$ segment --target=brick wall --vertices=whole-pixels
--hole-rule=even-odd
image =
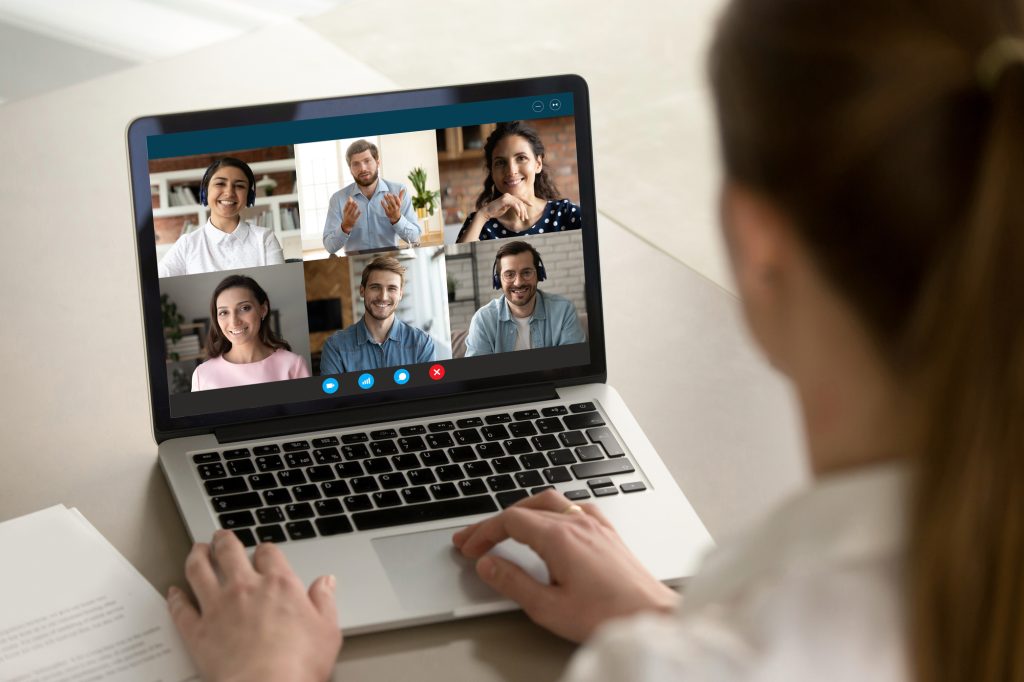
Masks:
[[[570,117],[532,120],[527,123],[537,131],[545,146],[545,167],[552,177],[563,196],[578,204],[580,200],[575,135],[574,118]],[[439,162],[442,193],[442,205],[446,224],[463,223],[468,215],[475,209],[475,201],[482,189],[486,172],[483,158],[469,159]]]
[[[446,269],[455,281],[457,301],[449,306],[451,323],[453,332],[468,328],[469,321],[477,309],[502,294],[492,286],[492,271],[494,255],[504,240],[488,240],[470,244],[446,246]],[[530,237],[525,239],[539,251],[544,262],[548,278],[538,286],[541,290],[558,294],[570,299],[580,314],[586,312],[584,268],[582,253],[582,231],[576,230],[565,233]],[[479,303],[468,299],[473,298],[472,262],[475,258],[477,265],[478,273]],[[458,254],[471,254],[471,258],[451,258]]]

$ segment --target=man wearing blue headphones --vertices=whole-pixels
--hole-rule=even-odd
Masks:
[[[503,295],[479,309],[471,320],[466,342],[466,357],[470,356],[566,345],[585,342],[585,338],[573,303],[564,297],[540,291],[537,284],[546,279],[547,274],[539,252],[529,243],[522,241],[507,241],[497,250],[492,272],[493,287],[502,291]]]

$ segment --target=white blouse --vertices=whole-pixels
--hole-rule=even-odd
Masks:
[[[901,580],[907,473],[901,464],[884,464],[819,479],[810,489],[793,497],[760,525],[734,542],[713,550],[685,589],[681,608],[672,616],[646,615],[605,624],[573,658],[563,682],[602,681],[788,681],[808,680],[893,682],[909,680]]]
[[[272,229],[253,225],[242,219],[232,233],[222,232],[208,220],[202,228],[180,237],[159,262],[158,271],[160,277],[166,277],[280,264],[284,263],[283,250]]]

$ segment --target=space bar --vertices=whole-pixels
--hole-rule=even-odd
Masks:
[[[351,514],[353,522],[360,531],[387,527],[498,511],[498,506],[490,495],[479,495],[470,497],[420,504],[381,509]]]

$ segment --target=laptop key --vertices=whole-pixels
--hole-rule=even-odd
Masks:
[[[592,442],[601,444],[608,456],[612,458],[624,456],[625,451],[607,426],[590,429],[586,433]]]
[[[419,504],[413,504],[353,514],[352,520],[358,530],[369,530],[406,524],[452,518],[463,516],[491,513],[498,511],[498,507],[490,495],[481,495]]]
[[[457,483],[457,487],[463,496],[468,496],[488,493],[487,489],[482,480],[473,478],[475,479],[465,479]]]
[[[305,474],[302,470],[285,470],[278,472],[277,477],[281,486],[292,486],[304,484],[307,482]]]
[[[429,490],[435,499],[440,500],[458,497],[458,491],[454,483],[446,482],[444,483],[437,483],[429,486]]]
[[[322,537],[352,532],[353,528],[350,520],[344,516],[328,516],[321,518],[316,518],[315,524]]]
[[[369,432],[372,440],[392,439],[398,437],[398,435],[395,429],[382,429]]]
[[[254,492],[249,492],[240,494],[212,497],[211,501],[213,508],[218,512],[229,512],[260,507],[264,505],[263,504],[259,494]]]
[[[252,456],[248,448],[239,448],[237,449],[225,450],[223,453],[224,458],[228,460],[244,458]]]
[[[255,468],[253,462],[248,459],[243,459],[239,460],[227,461],[227,471],[233,476],[243,476],[248,474],[255,473]]]
[[[446,420],[429,424],[428,427],[432,433],[451,431],[456,428],[454,422]]]
[[[499,442],[491,442],[489,443],[480,443],[475,446],[478,455],[483,458],[489,458],[503,456],[505,453]]]
[[[349,486],[344,480],[339,480],[335,481],[329,481],[321,484],[321,489],[325,497],[343,497],[351,494]]]
[[[362,466],[358,461],[352,461],[335,464],[335,471],[339,478],[349,478],[363,475],[364,473]]]
[[[352,445],[347,445],[343,446],[341,451],[345,460],[352,461],[366,459],[370,457],[370,453],[365,444],[356,444]]]
[[[530,441],[536,451],[543,451],[553,450],[560,447],[558,440],[554,435],[539,435],[531,437]]]
[[[449,464],[436,467],[435,472],[440,481],[453,481],[460,480],[466,477],[460,465],[456,464]]]
[[[523,471],[515,474],[515,479],[518,485],[522,488],[526,488],[540,486],[544,484],[544,480],[539,472],[534,470],[527,471]]]
[[[368,495],[362,494],[358,495],[354,495],[343,498],[346,509],[350,512],[362,511],[363,510],[372,509],[373,505]]]
[[[431,499],[425,487],[413,487],[411,488],[407,488],[401,491],[402,497],[407,504],[411,504],[427,502]]]
[[[581,431],[570,431],[568,432],[559,433],[558,438],[565,447],[572,447],[584,445],[588,443],[587,439]]]
[[[604,420],[598,412],[586,412],[582,413],[566,415],[563,419],[565,426],[569,429],[581,429],[605,425]]]
[[[303,502],[301,503],[289,504],[284,507],[284,510],[289,519],[293,521],[303,519],[311,518],[315,515],[312,506],[307,503]]]
[[[509,433],[505,426],[498,424],[500,425],[494,425],[486,426],[481,429],[481,432],[484,438],[489,441],[503,440],[509,438]]]
[[[349,483],[354,493],[367,493],[375,491],[379,489],[378,485],[375,478],[371,476],[352,478]]]
[[[422,437],[418,436],[400,438],[398,441],[398,445],[403,453],[418,452],[426,449],[427,447]]]
[[[263,473],[261,474],[254,474],[247,477],[249,484],[253,490],[262,490],[277,487],[279,484],[272,473]]]
[[[255,525],[256,522],[251,512],[247,511],[236,512],[221,514],[218,517],[222,528],[229,529],[246,527]]]
[[[251,530],[247,528],[239,528],[233,530],[236,536],[242,543],[246,547],[251,547],[257,545],[257,541]]]
[[[504,441],[504,446],[509,455],[518,455],[527,453],[532,451],[532,448],[529,442],[524,438],[508,439]]]
[[[318,500],[313,503],[313,507],[316,511],[316,516],[329,516],[332,514],[341,514],[345,513],[345,509],[341,505],[341,501],[337,498],[331,498],[327,500]]]
[[[391,460],[395,468],[399,470],[407,470],[420,467],[420,462],[418,457],[414,454],[403,454],[394,456]]]
[[[450,434],[446,432],[429,434],[426,438],[427,445],[431,448],[446,448],[456,445]]]
[[[477,459],[477,456],[473,449],[469,446],[457,446],[448,449],[447,452],[452,462],[460,463],[473,461]]]
[[[595,497],[602,497],[611,496],[619,494],[619,490],[613,486],[607,486],[598,488],[592,490]]]
[[[285,518],[283,513],[279,507],[268,507],[256,510],[256,518],[260,524],[268,524],[284,522]]]
[[[543,470],[543,474],[548,483],[554,484],[573,480],[572,477],[567,468],[563,466],[558,466],[545,469]]]
[[[197,464],[204,464],[221,461],[220,454],[216,452],[210,452],[208,453],[202,453],[193,455],[193,461]]]
[[[221,463],[201,464],[197,468],[199,475],[203,480],[209,480],[227,477],[227,473]]]
[[[388,456],[398,454],[399,451],[393,440],[379,440],[370,443],[370,451],[376,456]]]
[[[513,418],[518,421],[528,420],[532,420],[540,418],[540,414],[537,410],[533,409],[527,409],[529,410],[517,411],[513,413]]]
[[[399,434],[402,436],[407,436],[422,435],[426,433],[426,428],[421,425],[413,425],[409,426],[399,427]]]
[[[455,441],[461,445],[468,445],[478,443],[480,443],[482,439],[476,428],[468,428],[460,430],[454,432]]]
[[[335,477],[334,470],[328,465],[313,466],[306,470],[309,480],[313,482],[320,482],[333,480]]]
[[[548,434],[557,433],[565,430],[564,426],[558,417],[552,417],[541,419],[536,421],[535,424],[539,432],[543,434]]]
[[[605,454],[602,448],[598,445],[591,444],[578,447],[575,448],[577,458],[584,462],[605,459]]]
[[[543,453],[531,453],[522,455],[519,459],[521,464],[524,469],[540,469],[549,466],[549,462]]]
[[[546,417],[551,417],[568,414],[567,407],[560,405],[555,405],[542,408],[541,413]]]
[[[472,417],[468,418],[458,419],[456,422],[457,427],[461,429],[483,426],[484,423],[481,417]]]
[[[590,498],[592,496],[588,490],[580,489],[578,490],[574,490],[568,491],[564,493],[565,497],[570,500],[576,501]]]
[[[535,487],[530,490],[531,495],[537,495],[547,490],[553,490],[556,488],[551,485],[544,485]]]
[[[257,446],[253,448],[253,452],[258,456],[262,456],[276,454],[281,452],[281,448],[275,444],[271,444],[267,445]]]
[[[512,419],[510,415],[506,413],[499,413],[486,416],[485,420],[487,424],[499,424],[508,423],[512,421]]]
[[[529,493],[524,490],[512,490],[497,493],[496,496],[498,502],[502,508],[506,508],[523,499],[529,498]]]
[[[491,465],[486,461],[478,460],[466,463],[464,468],[467,475],[471,477],[478,477],[492,475],[493,471]]]
[[[283,448],[285,452],[294,452],[303,450],[307,450],[311,447],[308,442],[304,440],[297,441],[287,442],[283,444]]]
[[[256,457],[256,463],[257,469],[261,472],[275,471],[286,468],[285,467],[284,463],[280,457],[276,455],[272,455],[268,456]]]
[[[621,489],[623,493],[629,493],[642,491],[646,490],[646,486],[643,482],[637,481],[635,482],[630,482],[620,485],[620,489]]]
[[[605,477],[601,477],[599,478],[591,479],[587,481],[589,488],[593,489],[601,487],[613,486],[614,484],[611,478]]]
[[[381,474],[391,472],[393,470],[390,460],[386,458],[379,458],[368,460],[364,463],[364,468],[368,474]]]
[[[296,501],[307,501],[319,499],[321,496],[319,489],[315,484],[307,484],[303,485],[297,486],[291,490]]]
[[[490,460],[496,473],[511,473],[521,470],[518,461],[513,457],[501,457]]]
[[[341,442],[344,444],[351,444],[367,442],[369,438],[366,433],[349,433],[341,436]]]
[[[324,448],[339,445],[339,439],[333,435],[328,437],[324,437],[313,439],[312,443],[315,448]]]
[[[204,483],[208,495],[215,496],[233,494],[247,491],[248,487],[244,478],[241,477],[237,478],[230,478],[211,480]]]
[[[487,484],[490,489],[495,492],[499,492],[513,489],[517,486],[511,476],[507,474],[500,474],[502,475],[491,476],[486,479]]]
[[[572,471],[576,478],[581,479],[614,475],[633,472],[635,469],[629,461],[620,459],[616,460],[605,460],[582,463],[572,465]]]
[[[559,449],[547,453],[548,458],[552,464],[557,466],[573,464],[577,461],[575,457],[569,449]]]
[[[283,531],[279,525],[264,525],[256,528],[256,536],[260,542],[265,542],[278,543],[285,542],[287,539]]]
[[[286,524],[287,533],[291,540],[298,540],[312,538],[316,536],[312,524],[307,520],[290,522]]]
[[[387,490],[373,493],[371,497],[378,508],[390,507],[400,505],[402,502],[401,498],[398,492],[394,490]]]
[[[596,407],[593,402],[581,402],[568,405],[570,412],[574,413],[591,412],[596,410]]]
[[[379,482],[382,488],[386,490],[393,490],[406,487],[409,485],[405,475],[401,473],[389,473],[379,476]]]
[[[313,457],[318,464],[325,464],[336,463],[342,461],[342,457],[337,447],[327,447],[313,450]]]
[[[408,479],[411,485],[425,485],[436,482],[436,478],[432,470],[424,468],[410,471],[408,473]]]
[[[420,458],[424,466],[428,466],[432,467],[450,463],[447,456],[442,450],[430,450],[420,454]]]
[[[527,437],[536,435],[538,433],[534,425],[530,422],[523,421],[525,422],[514,422],[508,426],[510,434],[514,437]]]
[[[291,494],[287,488],[275,488],[263,492],[263,497],[267,505],[277,505],[289,503],[293,501]]]

